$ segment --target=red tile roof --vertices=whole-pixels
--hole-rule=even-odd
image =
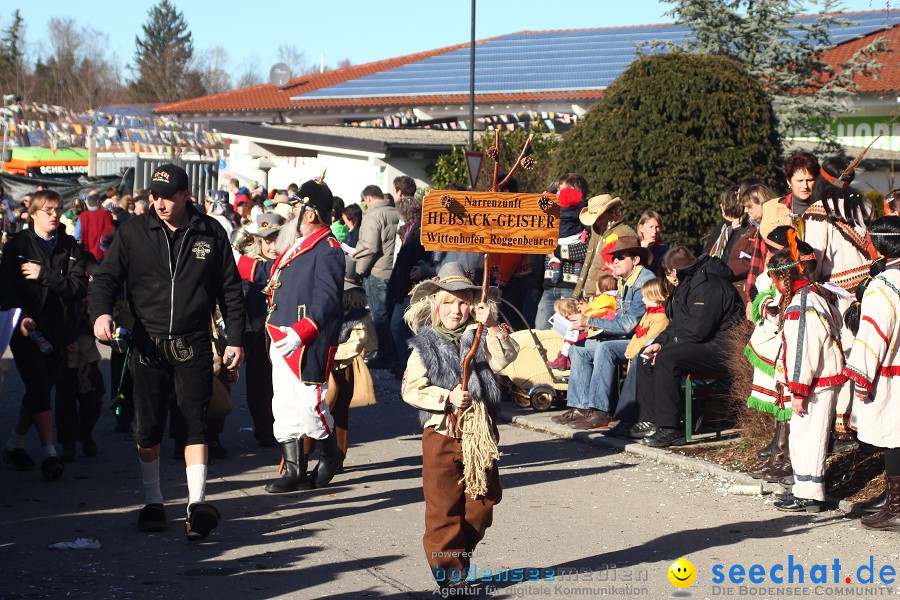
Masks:
[[[446,47],[329,71],[296,77],[283,86],[279,87],[269,83],[198,98],[189,99],[161,106],[153,111],[158,114],[171,113],[189,113],[291,110],[303,105],[290,100],[291,98],[315,90],[429,58],[466,47],[469,43],[464,43]],[[481,43],[488,40],[481,40],[475,43]]]
[[[161,106],[154,110],[156,114],[255,112],[322,108],[396,106],[447,104],[466,104],[470,98],[465,94],[406,97],[338,98],[320,98],[292,101],[291,98],[344,82],[419,61],[467,47],[468,42],[442,48],[295,78],[282,87],[264,84],[208,96],[185,100]],[[522,103],[559,100],[598,100],[604,93],[600,90],[566,91],[476,94],[479,103]],[[849,59],[856,51],[882,35],[889,39],[888,47],[900,54],[900,25],[843,43],[825,52],[822,59],[835,67]],[[883,67],[876,77],[857,77],[861,92],[883,92],[900,90],[900,62],[894,53],[879,57]],[[647,28],[660,27],[667,25],[642,25],[609,29]],[[475,43],[480,44],[497,38],[488,38]],[[531,30],[518,33],[539,33]],[[585,31],[575,29],[558,31]]]
[[[852,40],[839,45],[823,53],[822,60],[836,68],[847,61],[861,48],[871,43],[879,37],[886,37],[889,52],[876,57],[882,66],[881,70],[876,72],[874,77],[857,76],[854,80],[859,86],[859,91],[864,93],[893,92],[900,90],[900,26],[895,26],[889,29],[876,32],[865,36],[856,40]]]

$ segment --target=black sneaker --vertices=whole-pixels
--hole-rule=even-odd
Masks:
[[[206,538],[212,530],[216,528],[220,519],[220,514],[218,510],[210,504],[202,503],[195,503],[189,506],[189,515],[185,523],[185,531],[189,541],[198,541]]]
[[[686,444],[686,440],[682,431],[675,428],[660,427],[652,434],[641,439],[640,443],[650,447],[664,448],[671,446],[678,446]]]
[[[641,439],[651,435],[656,432],[657,428],[655,424],[651,422],[643,421],[645,422],[638,422],[631,427],[628,432],[629,437],[636,439]]]
[[[163,504],[153,503],[144,506],[139,512],[138,527],[140,531],[149,532],[160,532],[166,530],[166,518]]]
[[[629,437],[629,433],[634,424],[626,423],[620,421],[615,425],[608,430],[601,432],[608,436],[618,437],[622,437],[624,438]]]
[[[43,459],[41,466],[41,470],[44,478],[49,481],[59,479],[63,474],[65,469],[64,464],[58,456],[51,456]]]
[[[3,462],[12,466],[12,470],[23,471],[29,471],[34,469],[36,464],[32,458],[27,453],[24,448],[16,448],[11,451],[4,447],[3,452]]]
[[[791,494],[789,494],[774,503],[775,508],[781,511],[788,512],[801,512],[816,513],[821,512],[824,508],[824,502],[812,499],[799,498]]]

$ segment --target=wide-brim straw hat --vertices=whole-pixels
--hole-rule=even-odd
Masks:
[[[759,231],[763,239],[766,239],[772,231],[781,226],[793,226],[794,224],[789,208],[777,200],[770,200],[762,205],[762,216],[760,220]]]
[[[411,303],[413,304],[430,296],[441,290],[454,292],[470,290],[475,294],[476,302],[483,287],[473,283],[460,263],[451,262],[443,265],[438,273],[437,277],[420,282],[411,291]],[[489,290],[489,297],[497,298],[497,288],[492,286]]]
[[[580,211],[579,218],[582,224],[589,227],[593,226],[597,219],[608,210],[614,207],[623,206],[624,202],[618,197],[614,197],[608,194],[602,194],[588,199],[588,206]]]

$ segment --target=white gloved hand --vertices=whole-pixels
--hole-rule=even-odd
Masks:
[[[283,338],[280,341],[274,342],[276,349],[284,356],[288,356],[301,346],[301,339],[295,330],[289,327],[283,327],[283,326],[278,329],[287,336]]]

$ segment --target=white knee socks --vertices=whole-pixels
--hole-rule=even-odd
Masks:
[[[186,472],[189,496],[188,499],[188,511],[192,504],[205,502],[205,489],[207,474],[207,465],[204,464],[186,465]]]
[[[145,504],[163,504],[163,498],[160,487],[160,480],[159,469],[160,461],[158,457],[157,459],[151,462],[146,462],[140,461],[142,482],[145,496]]]

